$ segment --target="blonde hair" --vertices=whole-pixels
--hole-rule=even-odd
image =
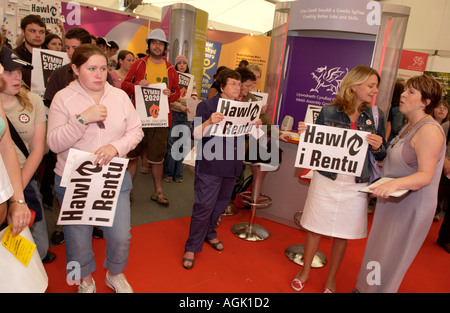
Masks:
[[[19,102],[19,103],[22,107],[22,111],[27,110],[30,112],[32,112],[34,108],[28,96],[28,92],[30,91],[24,88],[20,88],[20,90],[18,94],[16,96]]]
[[[262,73],[261,67],[259,65],[255,64],[251,64],[247,66],[248,69],[253,72],[257,72]]]
[[[330,105],[336,105],[343,110],[346,114],[350,114],[354,113],[355,109],[353,101],[355,93],[352,89],[353,86],[361,85],[363,83],[372,75],[376,75],[378,79],[377,87],[379,86],[381,78],[377,71],[370,67],[363,65],[358,65],[348,72],[345,76],[341,82],[340,88],[336,98]],[[364,103],[359,106],[359,111],[362,112],[367,108],[371,106],[371,103]]]

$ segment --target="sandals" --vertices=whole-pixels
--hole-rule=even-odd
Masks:
[[[212,243],[208,240],[204,240],[210,245],[211,245],[211,247],[218,251],[219,251],[219,252],[224,250],[224,248],[223,244],[220,240],[214,243]],[[222,248],[220,249],[217,247],[220,245],[222,245]]]
[[[305,284],[306,283],[301,280],[296,278],[295,277],[291,283],[291,288],[296,291],[298,292],[302,290],[304,288]]]
[[[193,259],[183,257],[182,262],[182,264],[184,268],[189,270],[190,269],[194,266],[194,259],[192,258]],[[188,265],[185,265],[185,262],[189,262],[192,264]]]
[[[165,177],[163,178],[165,182],[169,182],[169,183],[173,181],[173,178],[171,177]]]
[[[158,191],[159,192],[155,192],[151,197],[151,200],[155,201],[159,204],[166,206],[170,205],[169,204],[169,202],[167,198],[165,198],[163,193]]]

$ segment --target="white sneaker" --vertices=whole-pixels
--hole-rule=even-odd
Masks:
[[[105,282],[108,287],[112,289],[117,293],[133,293],[133,289],[127,281],[124,274],[122,273],[121,273],[117,275],[110,275],[107,271]]]
[[[93,283],[92,284],[88,284],[84,281],[79,285],[78,289],[78,293],[96,293],[96,289],[95,282],[92,278]]]

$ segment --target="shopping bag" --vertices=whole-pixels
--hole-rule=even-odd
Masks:
[[[0,243],[0,293],[44,293],[48,286],[48,277],[38,252],[35,248],[27,267]],[[34,243],[31,233],[28,227],[27,227],[19,234],[31,242]],[[2,240],[8,228],[6,228],[0,232],[0,240]]]

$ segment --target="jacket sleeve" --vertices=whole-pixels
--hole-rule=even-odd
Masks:
[[[137,85],[140,80],[136,79],[138,68],[142,61],[143,60],[139,59],[133,63],[129,70],[127,75],[123,81],[121,85],[121,89],[125,91],[129,96],[133,96],[135,91],[134,86]]]
[[[181,94],[180,91],[179,83],[178,78],[178,74],[175,68],[171,67],[169,71],[169,75],[171,76],[171,95],[168,97],[169,103],[177,101],[180,97]]]
[[[115,147],[118,152],[118,157],[125,157],[129,151],[133,150],[140,142],[144,135],[140,118],[131,102],[128,97],[124,95],[124,110],[126,114],[126,128],[123,136],[119,139],[110,143]]]
[[[372,150],[371,146],[370,148],[376,160],[380,161],[384,159],[386,157],[387,153],[387,143],[385,139],[385,122],[384,113],[381,109],[377,108],[378,110],[378,120],[379,118],[378,124],[377,135],[381,136],[383,141],[382,145],[380,147],[377,151]]]
[[[88,125],[83,125],[77,121],[75,115],[70,116],[68,111],[65,107],[63,98],[61,93],[57,93],[54,98],[50,107],[48,115],[47,143],[51,151],[58,154],[69,149],[75,145],[75,143],[81,139],[88,127]]]

